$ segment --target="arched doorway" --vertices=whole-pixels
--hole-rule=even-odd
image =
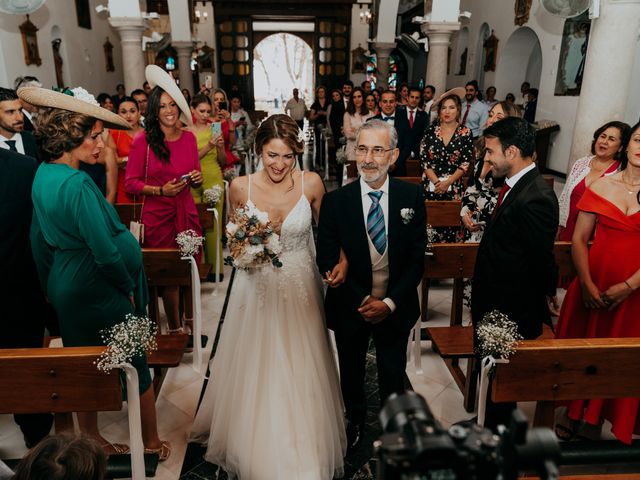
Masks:
[[[313,74],[314,70],[313,59],[313,52],[310,46],[298,36],[287,33],[277,33],[268,36],[259,42],[253,50],[253,77],[255,104],[255,110],[264,110],[270,113],[281,112],[285,104],[292,96],[292,89],[297,88],[308,107],[313,102],[314,94]]]
[[[520,94],[520,87],[523,81],[529,82],[531,87],[539,88],[542,68],[542,54],[539,39],[535,32],[527,27],[521,27],[512,34],[507,41],[498,62],[496,74],[496,80],[497,98],[504,99],[507,93],[513,93],[518,100]]]

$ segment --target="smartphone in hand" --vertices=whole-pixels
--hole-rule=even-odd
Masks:
[[[225,101],[219,103],[218,108],[220,110],[228,110],[227,102],[223,102]]]
[[[213,122],[211,126],[212,133],[213,139],[217,138],[222,135],[222,127],[221,122]]]
[[[187,182],[187,184],[189,184],[191,180],[191,175],[189,174],[185,174],[180,177],[179,182]]]

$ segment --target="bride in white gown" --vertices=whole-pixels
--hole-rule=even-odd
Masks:
[[[191,439],[207,445],[206,460],[223,467],[227,472],[244,480],[329,480],[343,474],[343,461],[346,445],[343,407],[336,365],[332,355],[324,319],[322,280],[316,269],[312,233],[312,217],[318,215],[324,187],[318,174],[295,171],[296,156],[303,148],[295,122],[287,115],[273,115],[260,124],[256,137],[256,151],[262,158],[264,169],[252,175],[236,179],[230,187],[231,208],[247,204],[267,213],[273,224],[280,227],[281,269],[270,265],[260,268],[236,271],[226,316],[216,354],[211,363],[209,382],[191,432]],[[346,265],[337,265],[332,274],[342,278]]]

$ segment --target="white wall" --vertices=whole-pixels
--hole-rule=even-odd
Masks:
[[[78,27],[75,9],[73,2],[65,2],[64,8],[56,2],[49,1],[29,17],[39,30],[37,34],[39,51],[43,63],[39,66],[33,65],[25,66],[21,35],[18,27],[27,17],[0,13],[0,86],[13,88],[15,77],[27,75],[35,76],[42,82],[44,87],[49,88],[56,84],[55,70],[51,42],[54,37],[51,33],[58,31],[62,40],[63,75],[66,86],[81,86],[96,95],[101,92],[115,93],[115,85],[123,81],[120,41],[117,33],[109,24],[104,12],[98,16],[94,7],[105,0],[90,0],[92,30]],[[113,52],[115,72],[107,72],[103,48],[107,35],[114,46]]]
[[[537,65],[535,60],[527,67],[530,50],[527,54],[527,62],[522,70],[507,72],[503,78],[497,78],[507,40],[519,27],[514,24],[513,0],[461,0],[460,9],[470,11],[472,16],[468,25],[469,31],[469,39],[477,39],[482,24],[486,22],[499,40],[498,47],[496,72],[485,72],[484,85],[497,85],[497,98],[502,99],[510,91],[518,96],[520,85],[526,76],[539,68],[541,72],[539,85],[531,85],[540,89],[536,118],[554,120],[559,123],[561,130],[553,137],[547,167],[562,173],[566,172],[569,161],[569,156],[578,101],[578,97],[558,96],[554,95],[556,77],[564,20],[549,14],[542,9],[537,1],[532,2],[529,20],[525,25],[533,30],[538,35],[542,57],[542,63]],[[481,57],[475,41],[469,41],[469,54],[467,68],[467,76],[448,75],[447,88],[462,85],[476,73],[476,63]],[[459,53],[453,62],[459,62]],[[640,66],[637,75],[640,80]],[[451,72],[456,73],[457,65]]]

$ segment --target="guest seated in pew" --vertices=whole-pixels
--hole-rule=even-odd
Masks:
[[[199,93],[193,97],[191,104],[191,111],[195,121],[193,126],[186,129],[195,135],[197,143],[199,160],[202,172],[203,182],[198,188],[193,187],[191,191],[196,203],[206,203],[203,196],[205,190],[217,185],[224,191],[222,168],[226,163],[226,155],[224,145],[224,139],[222,135],[214,137],[209,122],[212,110],[211,100],[206,96]],[[219,245],[216,250],[216,237],[215,230],[221,231],[222,225],[222,217],[224,198],[223,193],[215,207],[218,213],[218,221],[214,228],[204,232],[205,239],[204,250],[204,261],[215,266],[216,262],[215,255],[217,250],[219,258],[218,264],[222,270],[222,257],[221,234],[218,238]],[[216,281],[217,275],[222,275],[222,271],[210,273],[209,281]]]
[[[613,338],[640,337],[640,250],[640,135],[640,124],[636,124],[631,130],[630,140],[621,162],[621,170],[615,174],[599,177],[587,188],[576,206],[579,211],[572,240],[572,253],[577,272],[577,276],[570,285],[563,303],[557,327],[557,338]],[[624,398],[611,400],[592,399],[571,402],[568,409],[568,417],[574,421],[582,420],[588,424],[597,425],[605,418],[612,423],[612,433],[622,442],[631,444],[633,434],[640,434],[640,398]],[[563,438],[570,439],[575,434],[571,429],[560,425],[556,432]],[[590,249],[586,246],[593,237],[593,243]]]
[[[99,443],[89,437],[79,436],[69,433],[48,436],[34,448],[30,450],[18,465],[12,480],[104,480],[107,466],[106,456]]]
[[[33,182],[32,195],[34,209],[31,231],[32,249],[41,283],[58,316],[64,346],[90,346],[104,344],[99,332],[125,320],[127,314],[146,315],[148,293],[139,244],[120,221],[115,210],[105,199],[87,175],[79,171],[80,162],[95,163],[104,147],[102,136],[104,127],[115,129],[128,129],[128,123],[117,115],[93,104],[93,97],[84,99],[35,87],[20,89],[19,95],[26,101],[43,108],[38,119],[36,134],[37,143],[49,160],[39,167]],[[158,453],[161,459],[169,458],[170,446],[158,438],[155,409],[155,398],[145,357],[140,354],[132,362],[139,374],[143,440],[147,451]],[[78,421],[82,431],[99,441],[106,453],[127,453],[127,445],[112,444],[103,438],[98,430],[97,412],[78,412]]]
[[[459,87],[442,94],[431,108],[438,111],[438,120],[425,131],[421,144],[420,151],[421,165],[424,172],[422,176],[422,183],[427,200],[459,200],[463,192],[463,187],[462,177],[473,161],[473,138],[470,129],[460,124],[461,100],[465,94],[464,88]],[[460,228],[444,227],[434,228],[436,234],[435,243],[457,242],[462,239]]]
[[[157,66],[149,65],[145,72],[147,79],[154,87],[148,101],[145,134],[137,136],[132,143],[126,172],[125,187],[129,193],[145,196],[141,219],[145,229],[143,246],[150,248],[177,248],[176,238],[178,233],[190,229],[202,233],[197,209],[189,187],[199,188],[203,183],[196,138],[193,133],[181,129],[178,124],[179,118],[187,125],[192,125],[191,111],[182,93],[170,75]],[[179,287],[163,287],[162,296],[170,332],[181,332],[182,328],[179,307]],[[200,262],[200,254],[196,260]]]
[[[490,164],[484,161],[485,151],[485,145],[484,136],[480,136],[475,143],[476,161],[474,167],[473,176],[469,179],[469,184],[462,197],[462,206],[460,214],[464,229],[464,242],[480,242],[485,227],[491,216],[497,202],[499,192],[504,182],[504,178],[494,178]],[[504,101],[495,103],[489,112],[489,117],[483,129],[492,125],[497,121],[507,117],[522,117],[521,110],[515,105]]]

